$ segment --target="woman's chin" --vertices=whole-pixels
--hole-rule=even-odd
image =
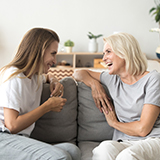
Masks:
[[[47,74],[50,68],[50,66],[46,66],[44,69],[44,73]]]
[[[43,72],[45,74],[47,74],[49,70],[50,69],[44,69]]]
[[[115,73],[111,70],[109,70],[109,74],[111,75]]]

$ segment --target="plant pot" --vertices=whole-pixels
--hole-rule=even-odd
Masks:
[[[98,43],[97,43],[95,38],[91,38],[93,39],[90,39],[88,47],[89,52],[95,53],[96,51],[97,53],[98,47]]]
[[[66,49],[66,53],[71,53],[72,51],[72,47],[65,47]]]
[[[156,50],[157,59],[158,57],[160,60],[160,46],[158,46]]]

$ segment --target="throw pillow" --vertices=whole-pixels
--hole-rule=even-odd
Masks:
[[[99,111],[94,102],[91,91],[91,88],[87,86],[82,82],[78,82],[78,141],[91,141],[100,142],[104,140],[111,139],[112,139],[113,132],[113,128],[109,126],[105,118],[104,114]],[[108,96],[110,97],[108,90],[104,87]]]
[[[76,142],[77,130],[77,120],[76,122],[77,116],[77,87],[75,81],[71,78],[68,77],[63,79],[60,82],[63,84],[64,88],[64,93],[63,97],[67,99],[67,101],[63,108],[61,112],[49,112],[44,115],[36,122],[35,127],[32,133],[31,132],[31,137],[41,141],[53,144],[57,143],[66,142],[71,142],[75,143]],[[41,101],[41,104],[47,100],[50,96],[50,92],[49,85],[48,83],[44,84]]]

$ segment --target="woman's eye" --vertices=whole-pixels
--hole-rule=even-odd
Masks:
[[[58,52],[53,52],[50,54],[54,55]]]
[[[111,51],[109,50],[106,51],[107,53],[111,53]]]
[[[105,52],[103,52],[103,55],[107,55],[111,53],[112,52],[108,50]]]

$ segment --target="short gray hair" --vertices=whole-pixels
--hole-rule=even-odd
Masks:
[[[112,49],[115,53],[116,55],[125,60],[126,66],[126,70],[132,75],[140,75],[144,73],[147,69],[147,60],[145,55],[141,50],[138,41],[130,34],[121,32],[112,35],[106,38],[103,38],[104,42],[104,43],[108,43]]]

